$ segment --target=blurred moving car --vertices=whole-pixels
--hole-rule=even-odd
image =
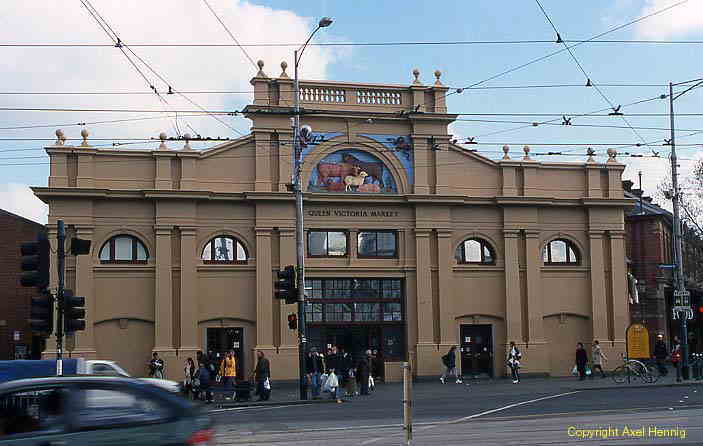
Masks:
[[[187,445],[196,446],[214,445],[214,433],[210,416],[193,403],[172,393],[166,392],[141,380],[123,377],[80,376],[14,380],[0,385],[0,445],[32,446],[57,445],[118,445],[122,446],[143,445],[155,446],[166,445]]]
[[[57,360],[14,360],[12,361],[0,361],[0,383],[17,379],[53,376],[58,375]],[[80,358],[62,360],[63,375],[83,374],[122,377],[131,377],[128,373],[115,362],[106,360],[87,360]],[[171,380],[152,378],[141,378],[142,380],[175,393],[182,391],[179,383]]]
[[[85,365],[87,374],[107,376],[112,376],[131,377],[131,375],[122,368],[114,361],[102,360],[87,360]],[[154,378],[139,378],[139,379],[167,390],[173,392],[177,393],[181,391],[181,386],[179,382],[164,379]]]

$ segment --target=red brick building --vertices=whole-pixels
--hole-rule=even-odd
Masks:
[[[673,264],[673,236],[672,232],[673,214],[653,203],[651,197],[643,196],[639,189],[633,189],[632,181],[622,181],[626,197],[638,200],[635,205],[625,216],[626,250],[629,276],[636,280],[636,286],[630,281],[630,299],[635,300],[633,287],[637,289],[637,302],[632,302],[630,306],[631,323],[642,323],[649,329],[650,339],[654,340],[657,334],[662,334],[669,344],[674,336],[680,336],[680,326],[678,321],[672,319],[672,269],[666,266]],[[694,236],[695,241],[700,242],[700,238],[693,235],[690,230],[684,228],[684,237],[683,250],[686,287],[691,293],[691,303],[694,308],[694,319],[689,322],[689,336],[691,352],[697,351],[697,339],[701,338],[701,325],[699,321],[703,316],[697,309],[701,305],[700,272],[696,262],[700,262],[700,243],[689,243]]]
[[[37,295],[35,288],[23,288],[19,282],[21,272],[20,267],[21,258],[20,249],[21,243],[35,240],[38,233],[45,231],[45,226],[14,214],[0,209],[0,276],[0,360],[27,358],[40,358],[40,338],[32,336],[28,323],[31,297]]]

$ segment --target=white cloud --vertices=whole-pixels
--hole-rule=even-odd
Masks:
[[[703,32],[703,2],[699,0],[689,0],[688,2],[640,22],[635,26],[635,33],[638,38],[649,39],[666,39],[688,35]],[[642,16],[650,14],[676,3],[674,0],[647,0],[637,15]]]
[[[27,185],[14,183],[0,184],[0,208],[26,218],[43,224],[47,224],[48,210],[48,206],[38,199]]]
[[[0,80],[5,91],[151,91],[118,48],[5,48],[0,63]],[[93,4],[126,44],[151,43],[233,43],[229,36],[202,2],[193,0],[92,0]],[[155,48],[133,47],[134,51],[171,83],[173,88],[183,91],[204,90],[247,91],[253,89],[249,82],[257,70],[237,47],[181,47]],[[30,43],[111,43],[107,36],[78,1],[0,2],[0,41]],[[208,0],[240,43],[302,43],[317,23],[314,18],[301,17],[290,11],[277,10],[240,0]],[[4,106],[68,106],[76,108],[137,108],[160,109],[160,103],[154,95],[106,96],[21,96],[2,101]],[[175,133],[168,120],[148,120],[119,125],[95,125],[90,128],[92,138],[135,137],[157,136],[163,130],[171,135]],[[125,114],[115,115],[91,113],[15,113],[1,112],[0,123],[70,123],[131,117]],[[300,71],[303,79],[326,79],[329,66],[341,53],[331,47],[307,47]],[[292,78],[293,65],[292,61],[293,47],[246,47],[252,59],[265,61],[264,71],[271,77],[277,77],[281,71],[280,62],[286,60]],[[233,110],[251,102],[253,94],[219,95],[192,95],[192,99],[208,109]],[[186,118],[202,136],[238,136],[211,117]],[[176,95],[164,96],[174,109],[196,109],[193,105]],[[246,119],[222,118],[246,134],[250,123]],[[154,85],[163,92],[169,88],[145,68],[141,67]],[[51,137],[54,129],[32,130],[31,135]],[[79,128],[65,129],[68,138],[79,138]],[[191,132],[181,120],[181,133]],[[333,37],[329,30],[324,30],[326,41]]]

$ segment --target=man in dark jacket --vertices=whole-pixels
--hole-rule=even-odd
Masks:
[[[655,343],[654,350],[654,357],[661,377],[662,376],[666,376],[668,372],[666,365],[666,360],[668,356],[668,350],[666,345],[663,339],[663,335],[659,334]]]
[[[356,372],[356,378],[359,385],[360,393],[362,395],[369,395],[369,373],[370,369],[367,355],[362,355],[359,359],[357,363]]]
[[[320,392],[320,376],[323,371],[323,365],[322,360],[316,349],[313,347],[306,358],[306,369],[308,381],[307,382],[310,387],[313,399],[318,399]]]
[[[587,354],[582,343],[578,342],[577,346],[575,358],[577,368],[579,376],[579,380],[584,380],[586,375],[586,364],[588,363],[588,359]]]
[[[270,366],[269,361],[261,350],[257,350],[257,363],[254,372],[254,376],[257,383],[257,393],[259,397],[258,401],[264,401],[269,399],[270,395]],[[265,388],[268,381],[269,389]]]

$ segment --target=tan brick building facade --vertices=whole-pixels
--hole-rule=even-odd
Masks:
[[[514,339],[522,348],[525,373],[569,374],[577,340],[588,344],[596,337],[613,359],[624,349],[624,333],[628,323],[623,210],[631,203],[622,196],[621,175],[624,168],[613,155],[607,163],[548,163],[531,160],[528,150],[505,148],[505,157],[497,162],[454,144],[446,127],[457,117],[447,112],[439,71],[435,83],[425,86],[418,77],[407,86],[301,81],[302,123],[312,127],[313,136],[304,150],[303,173],[311,345],[324,349],[332,343],[356,353],[368,347],[380,350],[385,358],[388,378],[399,376],[398,362],[410,359],[421,377],[440,373],[441,357],[452,344],[461,346],[463,372],[504,375],[506,343]],[[272,299],[276,270],[295,262],[294,201],[290,192],[292,137],[291,125],[292,81],[284,72],[275,79],[261,71],[253,78],[254,100],[244,113],[253,123],[250,135],[199,152],[170,141],[157,149],[133,150],[95,149],[88,144],[72,147],[60,139],[46,151],[51,155],[50,187],[33,189],[50,206],[49,233],[55,241],[55,221],[62,218],[79,237],[93,240],[93,254],[68,263],[68,283],[87,298],[88,328],[77,336],[74,355],[115,359],[133,373],[143,374],[151,351],[158,351],[167,361],[167,375],[180,378],[183,360],[198,350],[235,348],[243,359],[242,369],[251,371],[254,349],[262,349],[271,360],[274,379],[294,379],[297,375],[297,339],[286,318],[297,309]]]

